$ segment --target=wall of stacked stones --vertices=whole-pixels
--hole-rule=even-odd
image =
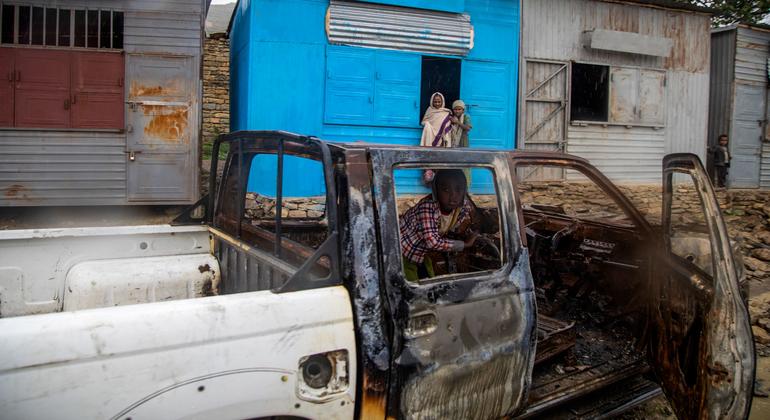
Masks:
[[[749,278],[760,280],[770,275],[770,191],[739,190],[729,191],[721,190],[716,193],[731,238],[739,242]],[[524,185],[520,190],[522,202],[563,206],[568,214],[576,214],[609,211],[615,206],[605,193],[586,183],[577,182],[555,183],[535,183]],[[619,185],[623,192],[651,224],[660,226],[662,203],[661,186],[639,185]],[[324,197],[285,198],[282,211],[283,217],[300,218],[322,218],[324,214]],[[702,222],[700,204],[696,194],[685,187],[679,187],[672,211],[674,219],[681,223]],[[246,206],[246,217],[252,219],[271,218],[275,216],[275,199],[248,192]],[[399,213],[403,213],[421,199],[422,195],[399,196],[398,205]],[[479,207],[490,207],[496,205],[494,196],[479,196],[473,198]]]
[[[229,87],[229,40],[221,34],[214,34],[205,40],[203,61],[202,139],[204,143],[212,142],[214,138],[220,134],[229,132],[230,116]]]

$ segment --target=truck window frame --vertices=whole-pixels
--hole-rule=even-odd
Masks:
[[[504,227],[505,220],[501,210],[501,201],[499,191],[499,178],[495,172],[495,167],[491,165],[479,164],[467,164],[463,163],[457,164],[396,163],[390,170],[390,175],[394,180],[396,170],[413,170],[466,169],[484,169],[489,171],[492,177],[493,194],[495,197],[496,208],[498,209],[498,226],[501,237],[499,245],[503,249],[499,249],[501,260],[500,268],[494,269],[437,275],[431,278],[421,279],[418,281],[413,281],[407,280],[403,270],[404,258],[403,254],[399,252],[399,260],[404,281],[408,283],[417,285],[430,284],[459,279],[471,278],[483,275],[492,275],[498,273],[506,272],[506,267],[511,259],[507,252],[509,246]],[[390,192],[392,200],[397,204],[399,195],[395,183],[393,183],[393,187]],[[400,249],[400,229],[401,215],[397,212],[396,216],[399,223],[396,226],[396,235],[399,240],[399,251]],[[467,193],[473,200],[473,196],[469,190]]]
[[[217,167],[218,154],[222,143],[229,143],[229,151],[222,177],[217,188],[215,172],[212,173],[206,213],[208,225],[221,230],[245,246],[261,252],[269,253],[259,247],[253,247],[241,238],[241,232],[244,221],[245,201],[249,169],[254,156],[260,154],[275,154],[277,158],[276,195],[277,202],[282,202],[283,180],[283,155],[290,155],[318,161],[322,164],[326,194],[326,213],[328,234],[325,241],[307,258],[297,267],[297,271],[281,286],[272,291],[278,293],[310,289],[338,285],[342,283],[339,235],[339,222],[337,208],[337,189],[335,184],[334,167],[328,145],[316,138],[281,131],[265,132],[240,131],[218,136],[212,148],[212,169]],[[218,220],[223,216],[222,207],[226,199],[235,200],[235,233],[222,229]],[[273,233],[275,240],[272,256],[281,260],[283,251],[281,233],[281,224],[282,218],[279,204],[276,204],[276,229]],[[314,268],[322,259],[328,266],[328,273],[322,277],[314,276],[312,272]],[[226,197],[230,182],[235,182],[235,197]],[[241,168],[239,172],[237,168],[233,171],[235,163]],[[236,175],[235,181],[230,179]]]

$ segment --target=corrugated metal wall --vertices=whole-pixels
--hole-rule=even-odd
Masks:
[[[522,54],[525,59],[542,59],[666,70],[665,103],[665,127],[661,129],[641,126],[615,126],[598,123],[586,127],[567,125],[567,151],[586,157],[608,173],[613,180],[635,182],[660,182],[661,160],[666,152],[689,151],[705,158],[707,129],[710,20],[707,15],[644,7],[637,5],[584,0],[523,0],[522,21]],[[605,29],[673,39],[672,54],[667,58],[595,50],[584,47],[585,33],[594,29]],[[616,164],[618,158],[624,163],[621,171]],[[521,130],[526,126],[523,120]]]
[[[327,32],[330,43],[346,45],[462,56],[467,55],[472,46],[472,29],[469,15],[412,8],[396,7],[348,1],[331,0],[328,18]]]
[[[117,131],[35,130],[0,129],[0,206],[77,205],[109,205],[155,203],[189,203],[197,197],[199,132],[200,120],[200,57],[202,49],[202,0],[135,0],[131,1],[87,0],[50,1],[42,0],[14,0],[11,4],[58,7],[72,9],[89,7],[124,11],[124,51],[128,54],[164,54],[173,56],[188,55],[195,57],[195,66],[190,82],[195,93],[187,123],[191,128],[192,136],[188,144],[191,162],[196,162],[186,176],[190,191],[194,191],[189,199],[137,201],[128,202],[127,181],[126,133]],[[130,79],[125,81],[126,90],[131,87]]]
[[[712,33],[711,40],[712,47],[711,52],[709,101],[708,145],[716,145],[718,136],[723,133],[728,133],[730,128],[730,116],[732,112],[733,100],[734,61],[735,55],[736,30],[724,30]]]
[[[738,27],[737,32],[736,57],[735,64],[735,77],[736,83],[749,84],[763,86],[767,86],[767,59],[770,46],[770,32],[757,30],[752,28]]]
[[[737,35],[735,57],[735,65],[736,103],[759,103],[760,110],[742,110],[736,109],[733,115],[732,128],[733,135],[746,135],[753,137],[744,141],[749,143],[755,140],[759,142],[761,138],[765,139],[761,146],[759,185],[762,188],[770,188],[770,149],[768,127],[770,116],[770,92],[768,92],[768,57],[770,57],[770,32],[741,26],[736,29]],[[764,119],[764,127],[759,127],[752,124],[755,118]],[[739,97],[749,92],[755,93],[756,98]],[[740,128],[742,122],[744,127]],[[743,116],[739,115],[739,110]]]

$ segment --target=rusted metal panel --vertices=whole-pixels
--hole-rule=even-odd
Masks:
[[[761,86],[767,86],[768,80],[767,60],[770,53],[770,31],[761,31],[756,29],[745,27],[738,27],[735,54],[735,79],[736,83],[749,84]]]
[[[115,96],[87,94],[91,106],[121,108],[109,117],[103,113],[88,121],[81,119],[76,107],[87,103],[79,101],[73,109],[72,121],[100,131],[72,131],[0,130],[0,189],[8,189],[9,196],[0,193],[0,206],[14,205],[103,205],[153,203],[189,203],[195,200],[197,191],[200,114],[200,67],[205,0],[120,0],[72,0],[63,5],[59,2],[44,0],[42,4],[56,7],[118,10],[124,12],[124,53],[153,54],[175,57],[185,56],[189,62],[188,69],[178,81],[152,85],[130,78],[127,63],[110,63],[115,69],[124,68],[125,78],[120,89],[120,102]],[[154,191],[145,191],[144,198],[135,196],[128,200],[126,168],[129,154],[124,153],[131,144],[130,122],[122,120],[133,115],[124,102],[133,93],[147,100],[175,100],[180,92],[184,92],[184,108],[159,109],[147,108],[148,131],[147,138],[137,142],[159,150],[175,145],[178,150],[146,159],[144,183],[164,178],[168,185]],[[88,90],[87,83],[115,81],[110,74],[111,70],[107,69],[84,78],[85,85],[77,85],[74,89]],[[51,99],[52,92],[43,92],[42,99],[49,98],[50,104],[64,107],[64,96]],[[41,6],[40,0],[18,0],[13,4]],[[71,75],[62,73],[60,67],[38,64],[38,69],[54,68],[69,81]],[[46,126],[62,124],[54,118]],[[144,110],[137,108],[137,113],[144,117]],[[102,130],[106,125],[111,125],[112,131]],[[183,149],[185,158],[179,160],[179,154]],[[145,135],[143,125],[137,132]],[[57,52],[45,49],[46,55]],[[135,153],[135,158],[148,156]],[[0,93],[3,101],[9,97]],[[1,81],[7,80],[3,71]]]
[[[638,72],[636,83],[631,75],[627,85],[618,80],[612,85],[617,94],[621,88],[630,96],[615,95],[610,109],[620,123],[627,122],[629,128],[599,123],[583,126],[567,125],[567,151],[598,160],[599,166],[607,170],[614,181],[657,182],[660,178],[659,161],[665,152],[690,151],[705,159],[708,97],[709,49],[710,24],[708,14],[649,7],[631,2],[610,2],[583,0],[557,0],[547,1],[523,0],[522,55],[527,58],[523,72],[528,72],[529,61],[535,59],[578,62],[611,66],[613,70],[627,68]],[[672,39],[671,53],[666,57],[612,52],[586,48],[590,40],[586,32],[596,30],[627,32],[644,36]],[[542,113],[522,99],[521,126],[520,136],[525,136],[526,125],[531,114]],[[635,153],[642,153],[638,159],[633,157]],[[634,91],[646,94],[633,95]]]
[[[330,43],[348,45],[461,56],[467,55],[473,46],[473,33],[469,15],[443,12],[420,9],[368,4],[357,2],[338,0],[331,0],[327,14],[326,31]]]
[[[698,72],[708,72],[710,23],[708,15],[649,8],[634,4],[618,4],[587,0],[554,0],[546,2],[533,0],[523,0],[523,26],[522,49],[525,57],[559,60],[573,60],[612,65],[645,67]],[[670,38],[673,43],[671,54],[666,58],[635,54],[620,54],[583,47],[588,40],[584,33],[598,29],[636,33],[643,36]],[[542,28],[550,29],[543,33]]]
[[[193,57],[152,54],[128,54],[128,68],[127,77],[130,81],[128,88],[128,121],[127,150],[129,154],[127,165],[128,183],[128,200],[162,200],[166,199],[189,200],[193,198],[194,180],[189,178],[193,165],[193,158],[197,146],[195,142],[199,118],[196,105],[199,101],[196,96],[194,75],[196,71]]]

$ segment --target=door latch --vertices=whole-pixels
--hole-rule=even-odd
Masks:
[[[131,161],[135,161],[136,159],[136,155],[142,153],[141,151],[132,151],[128,150],[123,152],[128,155],[128,160]]]

